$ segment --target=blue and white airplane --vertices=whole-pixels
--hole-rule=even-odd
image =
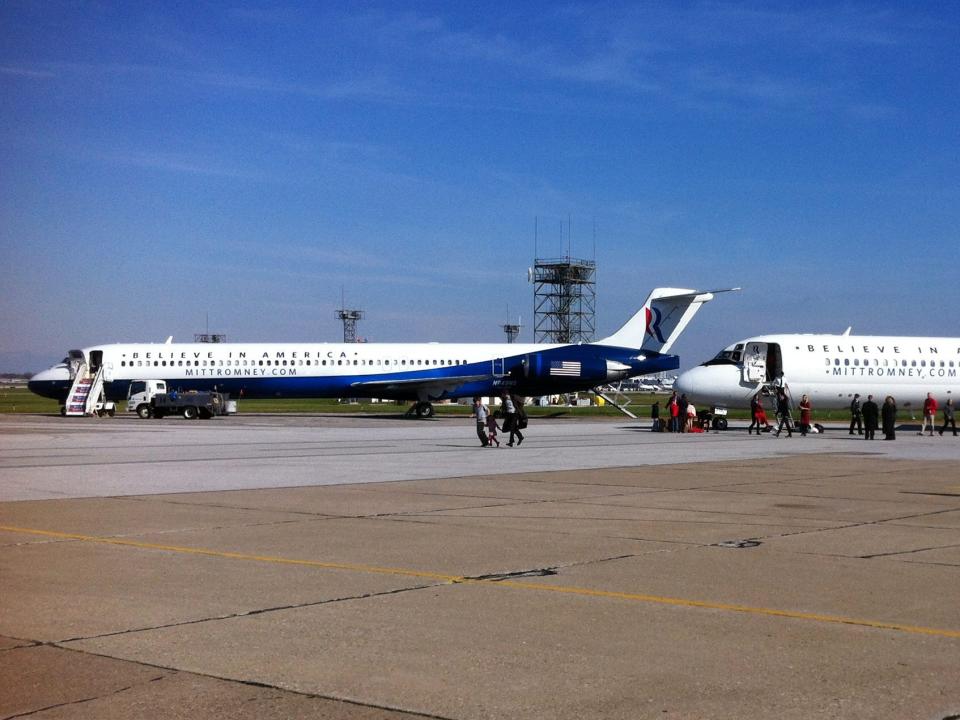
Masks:
[[[125,400],[130,383],[149,379],[165,381],[168,388],[182,390],[217,390],[240,398],[333,398],[366,397],[414,401],[418,417],[433,415],[432,400],[494,395],[506,391],[529,397],[591,389],[630,377],[677,369],[680,360],[667,352],[702,305],[714,298],[713,292],[660,287],[652,291],[641,309],[614,334],[594,343],[560,344],[458,344],[436,343],[401,344],[361,343],[206,343],[110,344],[72,350],[62,362],[31,377],[28,387],[33,393],[61,401],[65,414],[89,414],[93,399]]]

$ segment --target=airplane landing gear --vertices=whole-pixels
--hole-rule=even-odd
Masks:
[[[415,415],[418,419],[428,419],[434,416],[434,407],[429,401],[419,401],[412,406],[407,412],[407,416],[411,416]]]

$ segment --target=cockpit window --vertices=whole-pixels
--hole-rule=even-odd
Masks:
[[[702,364],[705,366],[722,365],[735,365],[739,363],[741,358],[741,354],[740,350],[730,350],[726,349],[721,351],[712,359]]]

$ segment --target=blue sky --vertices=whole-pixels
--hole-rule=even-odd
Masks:
[[[208,326],[235,341],[337,341],[343,333],[335,314],[343,288],[348,306],[366,310],[358,333],[374,341],[500,341],[507,316],[523,318],[522,340],[532,340],[533,290],[525,276],[535,254],[597,259],[597,335],[609,334],[636,309],[652,286],[745,289],[706,306],[676,347],[686,368],[735,340],[759,332],[853,331],[877,334],[956,335],[960,213],[960,6],[953,3],[320,3],[292,4],[45,2],[0,3],[0,262],[0,371],[36,370],[60,358],[68,348],[115,341],[188,340]]]

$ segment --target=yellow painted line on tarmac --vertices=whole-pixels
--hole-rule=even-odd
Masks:
[[[348,570],[361,572],[414,577],[451,582],[458,582],[465,579],[459,576],[397,568],[388,568],[359,564],[316,561],[250,554],[191,547],[150,543],[120,538],[114,538],[0,525],[0,531],[34,535],[59,539],[80,541],[178,553],[238,560],[311,567],[323,569]]]
[[[400,568],[295,559],[172,545],[149,543],[132,540],[0,525],[0,531],[54,538],[227,559],[360,572],[429,579],[455,584],[492,586],[521,590],[567,594],[585,597],[594,597],[673,606],[705,609],[855,626],[948,638],[960,639],[960,630],[954,630],[830,615],[652,595],[592,589],[574,586],[552,585],[505,579],[473,579],[462,576]]]
[[[952,638],[960,638],[960,631],[846,617],[804,612],[774,609],[733,604],[612,591],[597,590],[586,588],[549,585],[504,580],[495,582],[501,586],[587,596],[636,601],[675,606],[699,608],[814,621],[826,623],[841,624]]]

